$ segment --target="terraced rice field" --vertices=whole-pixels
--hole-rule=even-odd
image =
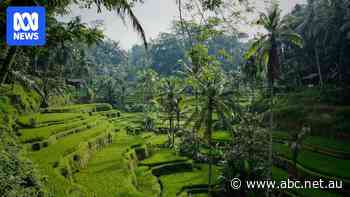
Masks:
[[[22,124],[20,140],[28,149],[28,155],[38,167],[41,174],[45,175],[45,186],[51,196],[95,196],[99,197],[118,196],[142,197],[173,196],[207,196],[208,172],[208,165],[193,162],[190,158],[176,154],[174,150],[163,147],[168,141],[168,134],[155,134],[151,132],[143,132],[136,134],[127,133],[127,127],[142,127],[143,113],[121,113],[105,105],[98,111],[96,106],[90,104],[67,107],[63,109],[55,108],[53,113],[30,114],[19,118]],[[342,159],[310,150],[305,148],[301,153],[298,159],[298,165],[310,171],[340,180],[350,180],[350,175],[346,173],[350,164],[348,159]],[[348,150],[343,142],[335,140],[324,144],[324,138],[314,137],[305,141],[307,145],[346,153]],[[283,143],[289,137],[284,133],[279,132],[274,134],[274,139],[280,143],[274,143],[274,152],[278,155],[290,160],[291,156],[288,146]],[[321,190],[303,189],[305,190],[288,190],[285,194],[300,196],[340,196],[342,195]],[[218,131],[213,134],[214,141],[228,143],[232,137],[228,131]],[[275,180],[285,180],[288,176],[287,169],[273,167],[273,176]],[[217,182],[221,172],[221,166],[213,166],[214,182]]]

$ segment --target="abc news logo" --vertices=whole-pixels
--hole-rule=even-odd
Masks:
[[[39,33],[35,32],[37,31],[39,27],[38,20],[38,15],[39,14],[35,13],[30,14],[26,12],[22,14],[17,12],[14,15],[14,19],[13,27],[15,32],[14,33],[14,39],[17,40],[24,40],[28,39],[33,40],[38,40],[39,38]],[[29,21],[28,22],[27,25],[25,24],[25,20]],[[20,32],[22,30],[25,32]]]
[[[46,35],[45,34],[45,7],[7,7],[7,41],[8,45],[17,46],[33,46],[44,45],[46,41],[45,40]]]

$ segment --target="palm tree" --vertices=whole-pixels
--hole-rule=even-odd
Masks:
[[[274,86],[275,81],[278,77],[280,65],[279,54],[279,49],[283,43],[290,43],[299,47],[302,47],[303,43],[303,39],[296,33],[291,30],[287,27],[286,22],[281,16],[281,11],[277,4],[273,4],[266,14],[265,13],[261,14],[258,24],[262,25],[266,29],[268,33],[264,35],[254,42],[245,54],[245,58],[248,59],[252,58],[253,56],[257,56],[257,58],[266,69],[268,84],[270,95],[271,100],[270,105],[270,113],[269,124],[271,132],[270,133],[269,161],[269,162],[272,167],[272,140],[273,118],[272,108],[273,104]],[[271,178],[271,167],[270,169],[269,175]]]
[[[178,126],[177,126],[179,129],[181,111],[181,107],[180,104],[182,99],[181,94],[182,94],[184,89],[179,88],[176,86],[176,82],[175,79],[167,79],[163,82],[162,89],[163,89],[161,94],[160,95],[161,104],[162,104],[164,109],[167,114],[167,118],[169,121],[169,132],[172,136],[172,147],[175,148],[175,128],[173,123],[175,118],[176,118]],[[170,134],[169,136],[168,134],[169,138],[170,140]]]
[[[209,148],[209,162],[208,181],[209,193],[211,193],[212,179],[212,169],[213,159],[212,150],[214,147],[212,141],[213,124],[217,121],[212,118],[215,113],[228,127],[230,125],[229,120],[231,120],[233,114],[232,109],[236,107],[233,98],[230,96],[233,92],[226,89],[227,82],[223,73],[221,69],[218,65],[212,65],[203,67],[201,73],[196,78],[198,85],[198,93],[199,109],[193,112],[190,116],[186,123],[186,125],[192,122],[194,123],[193,127],[197,130],[204,128],[204,135],[207,141]]]
[[[154,106],[152,102],[158,90],[157,89],[158,82],[159,80],[158,73],[156,72],[152,69],[144,69],[146,70],[142,70],[137,73],[137,78],[139,86],[142,92],[143,100],[143,111],[145,124],[145,128],[147,129],[151,128],[150,123],[148,120],[150,120],[149,116],[149,112],[153,111],[150,109]]]
[[[306,7],[303,19],[296,29],[298,31],[302,33],[306,39],[306,42],[309,42],[312,47],[313,47],[313,51],[315,58],[316,65],[319,78],[319,83],[320,87],[323,87],[323,78],[320,63],[319,47],[320,47],[321,40],[325,40],[324,39],[322,35],[325,34],[321,32],[327,32],[327,24],[328,20],[324,20],[325,18],[316,13],[316,6],[315,0],[308,0],[307,7]]]
[[[198,113],[199,109],[199,98],[198,89],[196,81],[202,70],[202,67],[206,66],[209,62],[208,49],[205,45],[199,44],[195,44],[191,49],[189,53],[192,65],[190,66],[185,65],[185,70],[189,80],[190,85],[193,89],[193,90],[195,97],[195,112]],[[197,155],[198,151],[198,143],[196,139],[196,134],[197,130],[194,126],[192,129],[192,137],[195,141],[195,148],[193,151],[193,157],[194,159]]]

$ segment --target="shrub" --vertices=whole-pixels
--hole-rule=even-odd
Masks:
[[[60,174],[66,178],[68,178],[70,175],[70,173],[67,167],[61,167],[60,170]]]
[[[29,126],[33,128],[35,128],[37,124],[34,118],[30,118],[29,121]]]
[[[42,144],[42,147],[48,147],[49,143],[48,141],[44,141]]]
[[[76,154],[73,155],[73,160],[77,162],[80,161],[80,155]]]
[[[135,148],[135,153],[137,157],[138,160],[144,160],[147,156],[147,151],[145,147],[137,147],[139,148]]]
[[[112,110],[112,106],[110,104],[104,103],[100,103],[96,104],[96,110],[97,112],[102,111],[107,111]]]
[[[178,150],[181,155],[188,156],[192,156],[194,152],[196,149],[196,144],[194,142],[197,140],[192,137],[194,137],[192,133],[189,131],[184,131],[181,133],[183,133],[182,137],[180,139],[180,144],[178,145],[179,149]]]
[[[57,161],[55,161],[52,166],[53,168],[57,168],[59,166],[59,162]]]
[[[37,151],[41,149],[41,143],[39,142],[34,143],[32,145],[32,149],[33,151]]]

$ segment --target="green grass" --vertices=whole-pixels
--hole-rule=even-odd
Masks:
[[[116,128],[123,129],[128,126],[131,127],[135,127],[137,126],[142,127],[142,123],[144,114],[142,113],[122,113],[120,117],[114,121]]]
[[[310,170],[324,174],[330,176],[335,176],[341,178],[350,179],[350,171],[349,173],[350,160],[345,160],[339,159],[329,156],[316,153],[306,150],[302,150],[299,155],[298,158],[298,163],[299,163],[304,167]],[[292,158],[290,151],[287,145],[275,143],[273,147],[275,152],[277,152],[290,159]]]
[[[160,179],[163,185],[163,196],[170,197],[175,197],[177,193],[181,191],[183,187],[204,184],[208,184],[208,165],[204,164],[198,164],[199,169],[193,168],[195,169],[191,172],[186,172],[178,173],[162,176],[161,175]],[[219,168],[215,166],[213,166],[213,178],[214,182],[216,182],[218,175],[219,177],[220,172]]]
[[[158,135],[154,134],[151,134],[148,138],[144,139],[147,141],[145,142],[148,142],[153,145],[157,146],[158,145],[162,145],[168,142],[168,138],[167,134],[162,134]]]
[[[89,161],[86,168],[82,169],[74,175],[74,183],[60,175],[57,168],[53,168],[53,164],[58,161],[65,155],[77,149],[81,143],[93,138],[104,132],[111,124],[105,120],[97,120],[101,123],[95,128],[89,129],[60,139],[55,143],[36,152],[30,152],[29,155],[43,175],[47,175],[47,181],[45,185],[52,196],[103,196],[107,197],[120,196],[130,197],[159,196],[160,188],[156,178],[147,166],[157,166],[168,163],[185,162],[193,162],[187,158],[177,155],[171,149],[154,149],[152,156],[140,162],[141,165],[147,165],[135,168],[130,166],[130,161],[127,160],[125,153],[130,150],[131,145],[149,143],[153,145],[160,145],[167,142],[167,135],[157,135],[153,133],[144,133],[138,136],[132,136],[126,135],[124,128],[128,126],[131,127],[140,127],[143,120],[143,113],[122,113],[120,118],[114,119],[113,124],[121,131],[114,135],[114,140],[112,144],[97,152],[93,156]],[[32,116],[41,124],[53,122],[60,122],[65,123],[50,126],[31,129],[21,129],[22,133],[21,140],[37,138],[41,138],[45,139],[54,134],[74,128],[78,127],[96,120],[98,116],[86,117],[80,113],[50,113],[48,114],[35,114],[21,117],[23,121],[29,122]],[[193,171],[181,172],[175,172],[171,174],[160,176],[160,180],[163,185],[163,196],[169,197],[173,197],[185,187],[208,184],[208,165],[204,164],[194,164]],[[300,155],[298,160],[305,168],[328,175],[333,175],[339,177],[350,178],[348,168],[350,161],[338,159],[309,151],[303,150]],[[345,148],[345,144],[339,145],[339,141],[333,141],[323,138],[313,138],[309,143],[318,144],[319,146],[340,149]],[[301,196],[337,196],[320,190],[305,189],[292,192],[296,192]],[[213,133],[213,139],[218,141],[231,140],[231,133],[224,131],[218,131]],[[289,158],[291,157],[288,147],[281,144],[275,144],[273,149]],[[284,171],[277,168],[273,168],[273,175],[276,180],[286,180],[288,174]],[[215,166],[213,167],[215,182],[220,174],[220,168]],[[87,105],[79,105],[74,107],[68,106],[69,110],[74,109],[88,109]],[[69,120],[82,118],[82,116],[86,119],[75,122]],[[193,196],[207,196],[207,194],[197,194]],[[285,134],[278,135],[278,138],[285,137]],[[99,113],[102,114],[108,113],[108,111]]]
[[[158,196],[159,189],[154,180],[154,177],[150,176],[147,172],[138,172],[138,174],[145,173],[146,177],[140,179],[139,188],[144,190],[140,191],[132,184],[133,180],[132,175],[128,166],[128,161],[124,158],[123,154],[130,145],[137,143],[142,143],[142,139],[138,136],[129,136],[124,133],[126,132],[118,132],[115,137],[114,143],[96,154],[90,161],[87,168],[82,170],[74,176],[79,184],[88,190],[88,196],[100,196],[107,197],[120,196],[131,197]]]
[[[68,105],[61,107],[54,107],[46,109],[48,112],[55,113],[74,112],[93,112],[97,111],[97,112],[101,111],[105,111],[112,110],[112,106],[110,104],[104,103],[94,103],[92,104],[86,104],[72,105]]]
[[[167,149],[161,149],[155,153],[149,158],[146,159],[141,162],[142,165],[154,166],[163,164],[168,163],[184,161],[187,161],[188,159],[188,158],[177,155],[171,150]]]
[[[105,124],[101,124],[101,126],[78,133],[74,134],[67,138],[63,138],[56,143],[51,145],[50,146],[39,151],[29,153],[29,157],[38,166],[41,173],[48,176],[48,181],[45,185],[48,189],[50,194],[54,194],[56,196],[66,196],[68,191],[74,187],[71,183],[62,176],[53,168],[53,164],[59,161],[61,157],[73,151],[78,149],[80,143],[87,141],[93,138],[106,131],[109,125],[107,121],[105,121]]]
[[[332,138],[328,138],[320,136],[309,136],[304,140],[304,144],[316,147],[318,147],[321,149],[328,149],[337,151],[342,152],[350,153],[350,147],[348,142],[344,140],[340,140]],[[289,134],[286,132],[282,132],[278,131],[273,133],[273,137],[277,139],[286,140],[290,139],[289,138]]]
[[[62,122],[84,117],[84,115],[79,113],[45,113],[41,114],[33,114],[21,116],[18,118],[18,122],[22,125],[31,126],[31,121],[34,121],[36,126],[47,123],[56,122]]]
[[[20,138],[21,142],[27,142],[40,141],[46,139],[55,134],[66,131],[76,128],[81,127],[81,126],[96,122],[98,120],[99,116],[92,116],[94,117],[89,117],[85,119],[81,119],[75,120],[65,124],[61,124],[53,125],[45,127],[41,127],[28,129],[22,129],[20,130],[21,134]]]
[[[151,171],[146,167],[138,167],[135,172],[137,180],[136,188],[144,194],[144,196],[155,196],[156,194],[160,194],[161,191],[160,186],[156,177],[152,175]]]
[[[0,85],[0,112],[2,112],[6,113],[8,111],[2,109],[9,108],[15,108],[18,112],[25,113],[30,113],[38,110],[41,103],[41,99],[39,95],[33,90],[28,89],[21,86],[22,85],[14,84],[9,85],[5,84],[1,84],[3,85]],[[4,102],[5,98],[8,102]]]
[[[214,133],[213,131],[212,138],[215,141],[230,141],[232,140],[231,133],[228,131],[215,131]]]
[[[344,140],[337,140],[333,138],[328,138],[316,136],[311,136],[306,139],[305,139],[304,143],[308,145],[311,145],[319,147],[333,150],[346,152],[350,153],[350,149],[349,142]]]
[[[117,117],[118,113],[120,114],[120,111],[119,110],[111,109],[113,110],[103,111],[95,112],[92,114],[96,115],[94,114],[98,115],[102,115],[112,118]]]

